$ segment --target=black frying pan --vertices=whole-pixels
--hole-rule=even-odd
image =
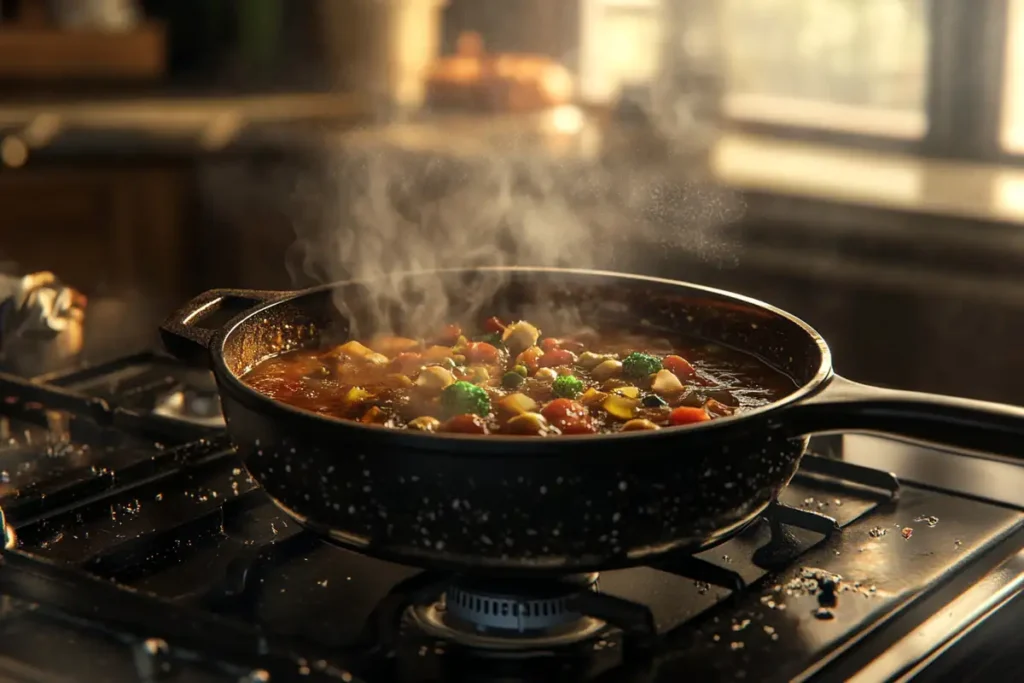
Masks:
[[[760,409],[688,427],[607,435],[544,438],[425,434],[326,418],[276,402],[248,388],[237,377],[257,361],[284,350],[344,338],[353,320],[363,334],[379,315],[379,303],[364,283],[348,282],[292,293],[215,290],[202,294],[172,316],[161,328],[166,347],[179,358],[207,363],[216,377],[229,433],[250,473],[282,508],[297,519],[349,548],[412,565],[468,571],[531,575],[600,570],[644,563],[671,551],[696,552],[727,537],[757,517],[794,475],[810,433],[844,430],[876,431],[968,449],[1015,455],[1024,452],[1024,408],[864,386],[834,375],[828,345],[812,328],[782,310],[738,295],[680,282],[603,272],[549,269],[476,269],[402,275],[400,281],[407,310],[423,310],[422,283],[443,284],[458,311],[467,292],[497,291],[477,314],[530,318],[570,310],[601,324],[649,322],[754,353],[795,379],[800,388],[784,399]],[[220,329],[201,328],[202,319],[227,304],[250,306]]]

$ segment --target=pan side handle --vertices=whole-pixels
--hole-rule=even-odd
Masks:
[[[173,313],[161,324],[160,331],[163,344],[167,351],[179,359],[188,363],[202,365],[206,363],[207,353],[214,338],[221,328],[208,328],[201,325],[204,319],[229,305],[236,307],[241,306],[241,310],[236,310],[236,315],[243,315],[269,302],[284,298],[292,293],[285,292],[257,290],[213,289],[196,296]]]
[[[1013,457],[1024,462],[1024,407],[917,392],[889,389],[862,384],[834,375],[821,391],[791,407],[785,420],[787,429],[793,427],[799,435],[845,431],[875,432],[909,439],[937,446]]]

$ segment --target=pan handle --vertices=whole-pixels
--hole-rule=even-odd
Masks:
[[[834,375],[822,390],[793,407],[792,424],[800,434],[847,431],[875,432],[944,447],[1024,458],[1024,408],[1010,405],[910,391],[896,390],[860,384]]]
[[[249,304],[245,309],[239,311],[237,315],[242,315],[271,301],[283,298],[292,293],[275,291],[232,289],[213,289],[196,296],[168,317],[160,326],[161,337],[166,350],[179,359],[192,364],[201,364],[205,362],[206,356],[214,337],[220,330],[200,326],[201,321],[211,314],[220,310],[227,304]]]

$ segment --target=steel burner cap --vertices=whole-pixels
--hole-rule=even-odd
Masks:
[[[605,623],[574,610],[572,598],[582,592],[596,589],[597,574],[585,574],[549,581],[509,581],[460,578],[447,590],[442,601],[431,605],[413,607],[413,616],[425,630],[433,635],[476,648],[504,650],[523,650],[567,645],[593,636],[605,627]]]

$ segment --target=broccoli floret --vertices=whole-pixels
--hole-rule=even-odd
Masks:
[[[662,360],[655,356],[639,352],[635,352],[630,354],[622,360],[622,368],[625,375],[638,379],[643,378],[655,373],[662,369]]]
[[[508,389],[515,389],[525,382],[524,376],[514,371],[510,371],[505,374],[502,379],[502,386]]]
[[[464,414],[475,414],[485,418],[489,413],[491,409],[489,396],[483,388],[466,381],[459,381],[446,387],[442,392],[440,398],[440,403],[443,413],[448,417]]]
[[[583,392],[583,383],[577,377],[570,375],[560,375],[552,382],[552,393],[559,397],[572,399],[575,398]]]

